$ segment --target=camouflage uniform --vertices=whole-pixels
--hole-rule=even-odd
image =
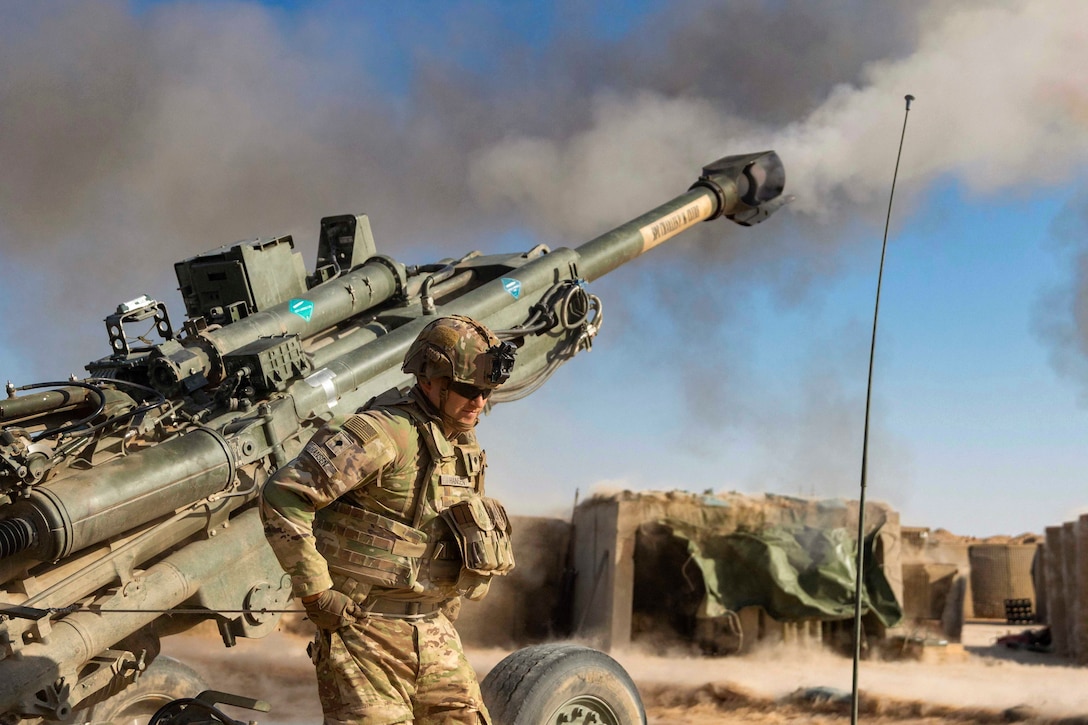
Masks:
[[[311,654],[316,666],[319,694],[326,722],[405,723],[490,723],[473,670],[464,656],[458,635],[445,615],[438,615],[420,620],[364,617],[357,623],[336,631],[318,630]]]
[[[310,651],[316,667],[325,722],[403,723],[490,722],[474,673],[465,658],[458,635],[443,611],[461,595],[474,600],[486,594],[491,575],[507,573],[513,566],[508,519],[499,502],[483,497],[485,457],[472,430],[447,434],[439,413],[417,386],[405,397],[392,390],[358,413],[319,430],[296,459],[276,473],[264,487],[261,505],[267,539],[292,580],[293,593],[300,598],[332,588],[349,596],[358,606],[344,615],[338,629],[319,629]]]

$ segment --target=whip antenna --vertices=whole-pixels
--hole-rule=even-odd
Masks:
[[[895,186],[910,108],[915,96],[908,94],[904,97],[906,105],[902,130],[891,187],[883,238],[876,290],[868,372],[868,378],[865,410],[858,518],[854,617],[854,644],[851,701],[851,725],[858,723],[859,698],[858,679],[862,632],[861,615],[863,592],[863,584],[865,529],[865,497],[867,481],[868,446],[874,361],[881,288]]]

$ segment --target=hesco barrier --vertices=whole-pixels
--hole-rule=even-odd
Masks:
[[[1039,544],[976,544],[969,547],[970,574],[974,615],[979,618],[1006,619],[1005,601],[1011,599],[1029,599],[1034,607],[1036,598],[1032,576],[1032,564]]]
[[[957,564],[941,563],[904,563],[902,567],[903,579],[903,603],[904,615],[910,620],[940,620],[944,615],[944,611],[958,571]]]

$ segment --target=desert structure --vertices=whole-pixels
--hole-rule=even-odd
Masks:
[[[458,625],[467,646],[510,647],[570,637],[613,651],[640,644],[686,648],[692,653],[712,656],[744,653],[758,644],[778,642],[846,649],[851,644],[858,510],[858,501],[763,494],[628,491],[591,497],[576,506],[571,519],[514,517],[514,544],[519,564],[510,576],[493,582],[491,594],[484,601],[464,603]],[[1051,571],[1088,571],[1052,554],[1050,540],[1074,525],[1047,531],[1047,542],[1034,534],[980,540],[922,527],[902,527],[898,513],[885,503],[866,504],[865,614],[862,621],[866,647],[955,648],[967,620],[1028,626],[1049,625],[1052,618],[1063,627],[1059,653],[1075,656],[1076,633],[1069,618],[1062,618],[1076,589]]]

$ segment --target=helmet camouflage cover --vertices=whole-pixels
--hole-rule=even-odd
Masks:
[[[403,371],[425,378],[448,377],[455,381],[481,388],[496,388],[508,379],[514,362],[514,346],[501,342],[486,326],[467,316],[455,315],[434,320],[423,329],[409,348],[402,366]]]

